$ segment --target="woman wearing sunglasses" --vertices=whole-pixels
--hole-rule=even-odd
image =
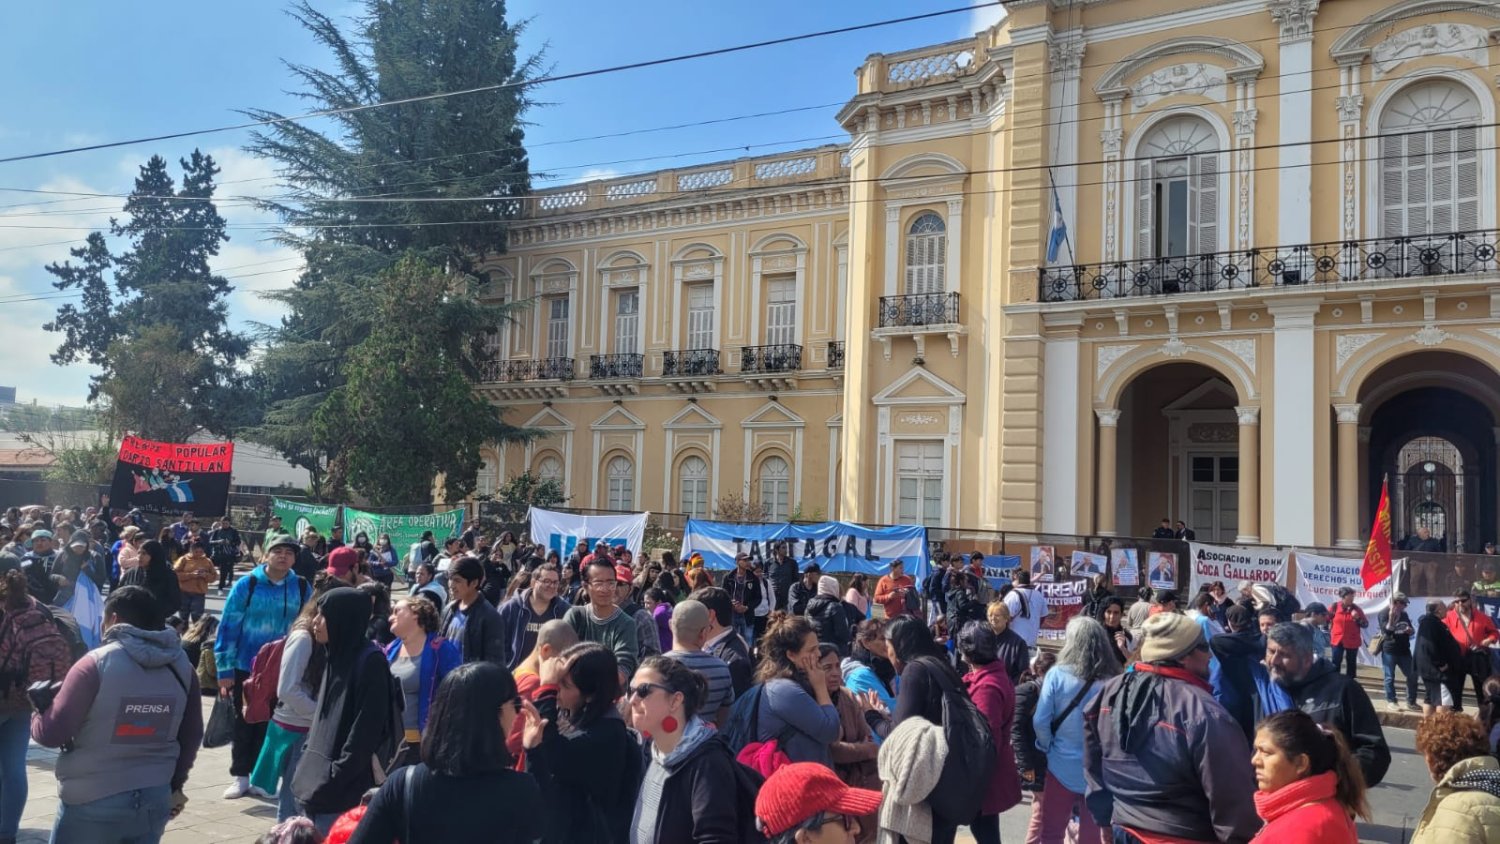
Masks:
[[[440,684],[429,711],[430,723],[421,740],[421,763],[405,768],[390,777],[375,795],[350,840],[350,844],[384,844],[398,839],[405,844],[488,842],[531,844],[543,836],[545,818],[537,809],[542,793],[531,775],[515,771],[504,740],[518,718],[535,718],[534,710],[524,714],[513,677],[501,667],[478,661],[449,671]]]
[[[706,678],[671,657],[653,655],[644,660],[628,687],[630,717],[636,730],[641,734],[649,760],[635,806],[630,844],[679,841],[700,844],[736,844],[749,820],[738,817],[736,793],[736,759],[718,732],[696,714],[707,693]]]

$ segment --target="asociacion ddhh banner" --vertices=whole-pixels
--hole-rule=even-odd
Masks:
[[[1367,644],[1379,632],[1378,613],[1388,607],[1391,595],[1391,579],[1383,580],[1368,591],[1364,589],[1361,574],[1362,558],[1349,559],[1330,557],[1294,550],[1297,571],[1295,595],[1304,608],[1312,602],[1321,603],[1331,611],[1336,604],[1340,603],[1339,590],[1347,586],[1355,591],[1355,603],[1366,615],[1369,624],[1362,631],[1362,644]],[[1361,664],[1380,665],[1380,658],[1361,647],[1358,652]],[[1405,564],[1404,558],[1392,562],[1393,577],[1398,581]]]
[[[906,573],[920,580],[928,573],[929,562],[926,527],[919,526],[867,527],[845,522],[829,522],[813,524],[743,524],[690,519],[684,532],[682,554],[684,559],[695,553],[702,554],[706,568],[724,570],[732,569],[738,552],[748,553],[752,559],[770,560],[775,542],[786,542],[790,555],[798,559],[800,566],[816,561],[824,572],[886,575],[895,559],[903,561]]]
[[[613,546],[622,544],[636,556],[641,555],[644,545],[644,536],[648,517],[645,513],[629,515],[580,515],[534,508],[529,509],[530,535],[533,541],[542,543],[565,560],[581,545],[585,554],[602,540]]]
[[[300,538],[308,527],[312,527],[325,537],[329,535],[338,517],[339,505],[320,505],[274,498],[272,498],[272,514],[281,518],[283,529],[296,538]],[[346,541],[352,542],[354,537],[353,533],[347,533]],[[376,541],[377,537],[371,534],[370,539],[372,544]]]
[[[440,548],[445,537],[461,535],[464,512],[462,508],[426,515],[400,515],[372,513],[344,507],[344,535],[349,542],[360,532],[366,533],[373,544],[377,542],[380,534],[389,534],[392,546],[401,553],[419,540],[425,532],[430,531]]]
[[[1235,584],[1240,581],[1286,585],[1287,552],[1273,548],[1222,546],[1191,542],[1189,546],[1191,556],[1189,594],[1195,594],[1202,584],[1222,581],[1229,592],[1233,593]]]

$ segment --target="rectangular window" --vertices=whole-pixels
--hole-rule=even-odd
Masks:
[[[896,446],[897,502],[897,521],[903,524],[920,524],[931,527],[942,526],[944,489],[943,462],[943,443],[939,440],[924,441],[900,441]]]
[[[796,322],[795,280],[790,278],[772,280],[767,283],[766,334],[766,344],[771,345],[791,345],[797,343]]]
[[[614,350],[616,354],[634,354],[639,352],[639,290],[625,290],[617,293],[616,301]]]
[[[569,300],[566,296],[547,299],[548,314],[546,356],[550,358],[565,358],[570,356],[569,335]]]
[[[698,284],[687,287],[687,350],[715,350],[713,288],[712,284]]]
[[[684,476],[681,480],[681,506],[684,513],[691,518],[705,519],[709,516],[708,505],[708,478],[701,477]]]
[[[608,493],[607,508],[615,511],[626,512],[634,509],[633,478],[627,477],[611,478],[608,482]]]

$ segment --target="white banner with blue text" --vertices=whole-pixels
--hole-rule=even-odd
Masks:
[[[784,542],[801,567],[815,561],[824,572],[886,575],[895,559],[903,561],[906,573],[921,581],[928,571],[929,560],[926,528],[921,526],[898,526],[875,528],[843,522],[829,522],[813,524],[745,524],[689,519],[683,537],[682,558],[686,559],[694,553],[702,554],[707,569],[730,570],[738,553],[747,553],[753,561],[772,559],[774,543]]]
[[[557,552],[565,561],[576,547],[582,546],[582,553],[586,554],[602,540],[613,546],[623,545],[637,557],[642,553],[648,514],[618,515],[591,515],[587,516],[546,510],[533,507],[529,509],[530,538]]]

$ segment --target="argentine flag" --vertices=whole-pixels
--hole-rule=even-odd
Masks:
[[[1053,188],[1054,204],[1052,219],[1052,224],[1047,248],[1046,259],[1048,263],[1055,263],[1060,248],[1066,239],[1067,235],[1067,230],[1060,203],[1060,199],[1054,184]]]

